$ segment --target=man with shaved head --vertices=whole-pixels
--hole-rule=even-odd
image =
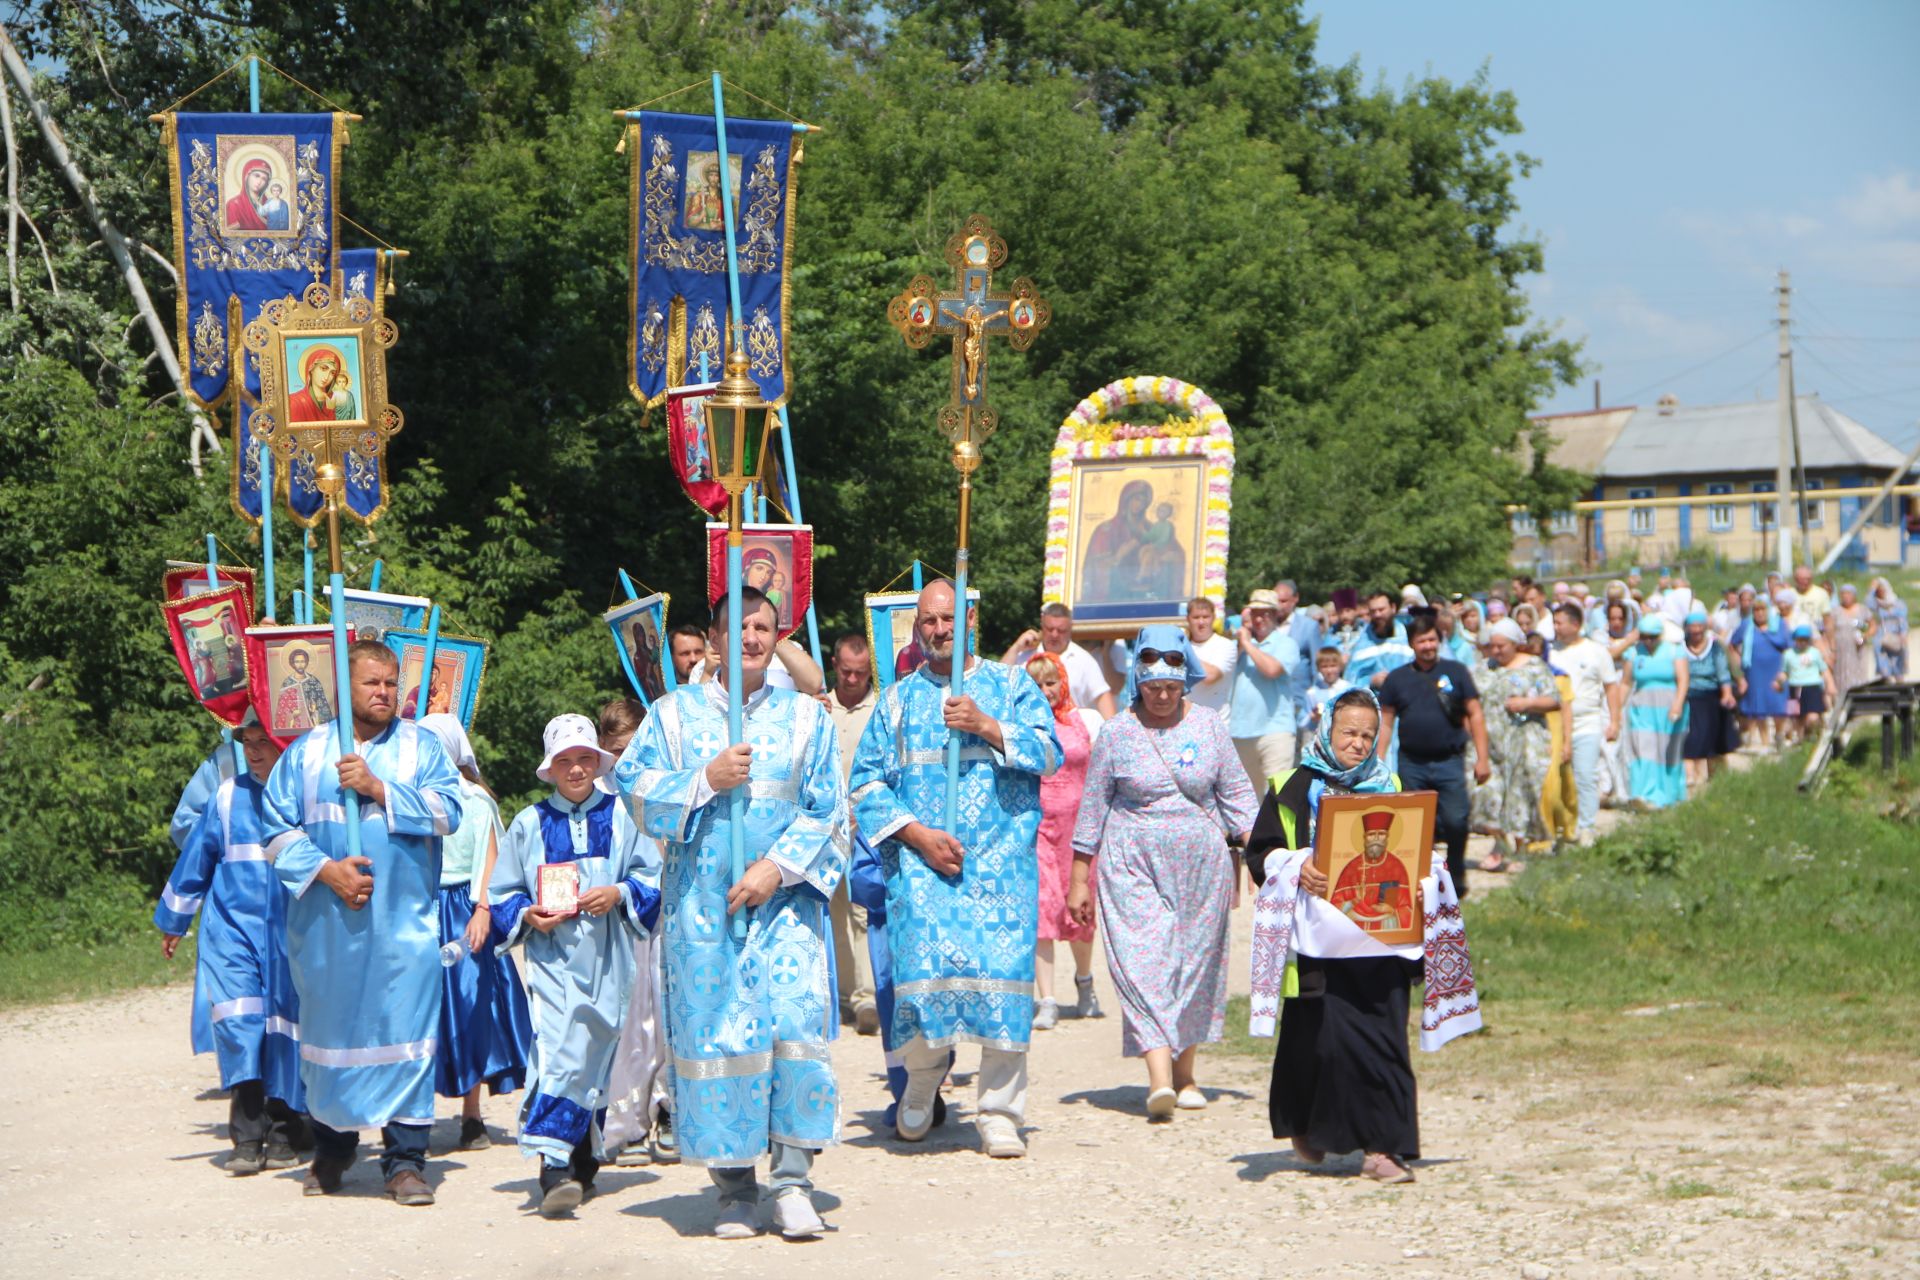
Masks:
[[[985,1153],[1002,1159],[1026,1154],[1018,1126],[1024,1117],[1038,903],[1039,778],[1057,770],[1062,757],[1049,702],[1026,671],[970,655],[960,697],[951,696],[956,629],[971,620],[957,618],[954,587],[940,580],[921,591],[914,628],[927,663],[883,692],[861,738],[850,781],[855,818],[863,835],[877,849],[884,875],[895,1008],[885,1043],[899,1054],[909,1078],[897,1110],[896,1131],[907,1142],[923,1139],[933,1122],[939,1087],[958,1043],[981,1045],[975,1124]],[[961,745],[955,829],[944,830],[947,738],[957,732]]]

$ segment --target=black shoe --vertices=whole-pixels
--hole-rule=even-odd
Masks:
[[[294,1167],[300,1163],[302,1158],[293,1146],[284,1142],[269,1142],[265,1148],[264,1169],[275,1170]]]
[[[542,1194],[538,1209],[540,1216],[551,1219],[565,1216],[581,1203],[585,1195],[585,1186],[575,1179],[572,1167],[556,1167],[548,1165],[543,1160],[539,1177],[539,1184]]]
[[[584,1142],[575,1148],[571,1158],[569,1170],[573,1179],[579,1183],[585,1193],[591,1194],[595,1177],[602,1164],[591,1155],[589,1146]]]
[[[490,1135],[484,1121],[478,1118],[470,1118],[462,1117],[458,1150],[489,1150],[492,1144]]]
[[[303,1182],[303,1194],[310,1196],[332,1194],[340,1188],[344,1174],[352,1165],[352,1157],[340,1159],[317,1155],[313,1159]]]
[[[225,1166],[230,1175],[243,1176],[256,1174],[266,1167],[262,1144],[258,1142],[240,1142],[235,1144]]]

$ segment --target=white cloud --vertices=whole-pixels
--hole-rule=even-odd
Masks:
[[[1856,192],[1836,202],[1843,215],[1856,226],[1873,231],[1889,231],[1920,223],[1920,180],[1907,171],[1898,171],[1882,176],[1871,176],[1861,182]]]

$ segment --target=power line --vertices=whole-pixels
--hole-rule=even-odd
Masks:
[[[1631,403],[1645,393],[1669,385],[1703,370],[1771,335],[1773,329],[1766,329],[1735,345],[1722,351],[1706,360],[1679,373],[1664,377],[1626,394],[1621,400]]]

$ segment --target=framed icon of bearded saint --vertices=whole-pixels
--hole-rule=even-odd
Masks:
[[[1317,819],[1313,864],[1328,876],[1327,902],[1376,942],[1394,947],[1418,944],[1424,939],[1424,904],[1421,899],[1421,882],[1430,876],[1437,796],[1432,790],[1399,793],[1328,795],[1322,799]]]

